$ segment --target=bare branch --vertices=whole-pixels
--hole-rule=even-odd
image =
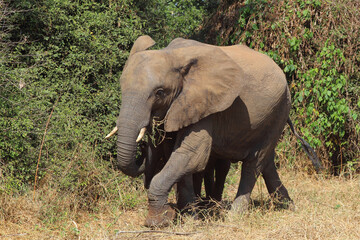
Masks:
[[[137,234],[148,233],[158,233],[163,234],[178,235],[185,236],[197,234],[202,233],[200,232],[187,232],[189,233],[183,232],[171,232],[167,231],[153,230],[141,230],[137,231],[120,231],[116,233],[116,236],[120,235],[118,234],[131,233]]]
[[[44,133],[40,148],[39,155],[36,168],[35,179],[34,186],[33,201],[35,201],[36,186],[37,182],[37,178],[39,166],[41,155],[42,150],[46,135],[49,123],[52,115],[54,111],[55,107],[59,100],[61,96],[62,95],[60,95],[57,100],[54,104],[53,107],[49,116],[46,124]]]

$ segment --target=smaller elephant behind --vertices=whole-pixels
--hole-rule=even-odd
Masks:
[[[195,173],[185,181],[181,181],[177,186],[177,206],[180,210],[186,207],[190,203],[194,202],[195,198],[202,198],[201,193],[202,182],[204,181],[206,195],[205,199],[208,200],[212,199],[220,202],[222,199],[222,195],[226,178],[230,168],[230,161],[225,160],[225,161],[218,159],[214,157],[210,157],[208,164],[203,172]],[[175,143],[174,139],[176,139],[176,133],[167,133],[166,137],[160,144],[156,146],[151,142],[150,137],[148,138],[148,142],[143,142],[141,146],[142,153],[145,157],[144,186],[147,190],[149,188],[152,178],[163,168],[170,156]],[[155,137],[159,138],[158,133]]]
[[[224,160],[220,160],[214,157],[210,157],[208,164],[203,172],[193,174],[194,191],[196,196],[201,198],[201,192],[202,182],[204,179],[205,190],[206,196],[205,200],[215,200],[219,202],[222,200],[222,195],[224,188],[226,177],[230,169],[230,161]]]

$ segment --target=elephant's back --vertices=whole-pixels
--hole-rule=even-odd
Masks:
[[[277,86],[283,86],[287,85],[286,79],[284,74],[282,70],[271,58],[264,54],[254,50],[244,45],[236,45],[232,46],[222,47],[220,48],[243,70],[245,74],[249,76],[257,83],[271,83]]]

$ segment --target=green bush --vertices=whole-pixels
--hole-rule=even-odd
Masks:
[[[17,24],[15,29],[11,31],[11,42],[23,41],[11,47],[11,54],[15,57],[7,61],[7,69],[2,79],[2,98],[1,104],[6,106],[1,108],[2,113],[1,128],[5,130],[1,133],[1,160],[11,169],[10,173],[28,184],[34,180],[36,162],[45,129],[45,124],[53,108],[54,110],[47,131],[45,143],[43,147],[44,153],[40,162],[41,173],[45,173],[51,162],[55,161],[54,156],[64,154],[79,143],[84,142],[90,142],[95,145],[101,143],[104,147],[98,150],[100,155],[113,154],[114,150],[112,144],[102,140],[106,130],[113,125],[120,102],[120,91],[118,81],[122,66],[126,60],[130,46],[137,36],[142,35],[140,21],[133,21],[134,16],[124,11],[116,11],[121,7],[126,8],[126,5],[114,6],[108,9],[102,4],[90,1],[86,4],[81,4],[70,1],[46,1],[40,2],[18,1],[14,8],[23,10],[15,13],[11,16]],[[127,28],[116,28],[118,22],[122,22]],[[126,31],[131,31],[133,35],[126,35]]]
[[[103,174],[107,175],[116,153],[114,141],[105,141],[104,136],[114,127],[121,103],[121,94],[118,80],[133,43],[140,35],[149,34],[159,43],[158,47],[162,47],[170,41],[172,36],[184,36],[194,31],[201,21],[205,4],[197,1],[148,1],[114,0],[95,1],[89,0],[80,1],[62,0],[20,0],[7,3],[0,1],[3,11],[0,20],[7,28],[1,36],[1,44],[5,47],[0,50],[1,57],[0,74],[0,162],[3,175],[12,191],[0,188],[0,191],[12,192],[25,191],[27,186],[33,186],[36,173],[40,181],[43,176],[51,174],[54,182],[64,182],[61,188],[78,189],[82,183],[77,181],[83,177],[79,168],[88,156],[77,148],[93,149],[98,161],[105,161],[109,163],[103,168]],[[70,164],[74,164],[66,176],[62,175]],[[74,157],[82,160],[73,162]],[[39,151],[43,151],[39,160]],[[40,165],[37,171],[37,161]]]
[[[358,147],[360,143],[360,124],[359,120],[360,108],[359,65],[360,55],[358,44],[360,38],[359,25],[359,11],[358,4],[354,0],[338,1],[298,0],[284,0],[277,2],[265,0],[247,0],[245,1],[223,1],[217,12],[204,28],[206,41],[222,45],[228,45],[242,43],[265,53],[275,60],[283,69],[287,77],[292,96],[293,104],[292,118],[306,139],[314,146],[326,165],[335,173],[339,173],[344,170],[355,170],[356,166],[360,167],[360,152]]]

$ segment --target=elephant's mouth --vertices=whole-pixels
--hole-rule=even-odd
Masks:
[[[146,132],[146,127],[143,127],[140,131],[138,136],[136,140],[137,143],[141,141],[144,136]],[[107,139],[111,137],[116,133],[117,133],[118,129],[118,128],[119,127],[115,126],[112,131],[108,134],[106,135],[105,139]]]
[[[141,129],[138,136],[136,140],[137,145],[136,143],[135,165],[137,166],[138,172],[136,175],[143,173],[145,170],[146,147],[146,143],[143,139],[144,136],[146,132],[146,128],[145,127]],[[118,128],[116,125],[110,133],[106,135],[105,139],[108,139],[117,133],[118,133]],[[122,168],[120,166],[116,166],[120,169]]]

